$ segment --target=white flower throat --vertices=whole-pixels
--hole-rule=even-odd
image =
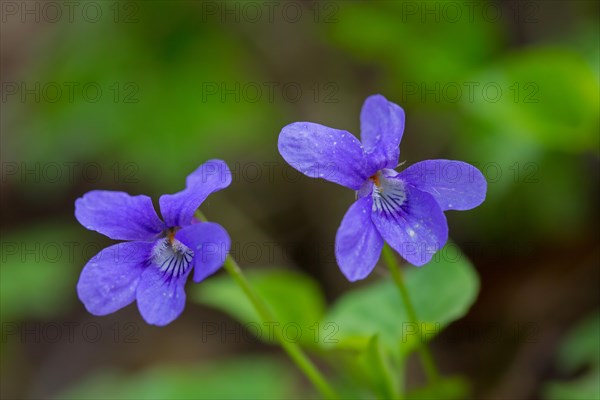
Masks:
[[[152,251],[152,260],[154,265],[167,277],[176,278],[184,274],[189,270],[194,254],[194,252],[178,240],[174,238],[175,231],[172,229],[167,230],[167,237],[158,240]]]
[[[400,179],[396,179],[385,177],[383,173],[380,171],[370,178],[374,183],[372,192],[373,204],[372,211],[383,212],[386,216],[390,216],[402,210],[402,206],[405,204],[407,196],[404,184]]]

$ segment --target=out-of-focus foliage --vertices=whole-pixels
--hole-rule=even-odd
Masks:
[[[456,377],[452,377],[448,378],[443,378],[429,386],[417,389],[407,393],[406,399],[411,400],[427,400],[431,399],[448,400],[459,400],[468,398],[469,386],[468,382],[464,378]]]
[[[103,371],[91,376],[74,387],[56,397],[58,399],[143,399],[273,399],[292,398],[302,391],[295,385],[295,377],[286,364],[276,359],[252,357],[207,363],[202,365],[160,366],[135,374],[128,374],[118,370]]]
[[[49,99],[55,99],[53,83],[61,89],[58,101],[42,101],[31,103],[9,102],[4,127],[12,132],[3,141],[2,158],[7,162],[81,162],[102,159],[102,166],[113,164],[109,160],[135,163],[137,179],[151,182],[155,187],[165,191],[181,189],[173,178],[185,176],[201,162],[226,150],[232,142],[237,146],[264,143],[265,136],[254,133],[277,129],[269,122],[275,111],[265,102],[252,103],[241,100],[235,85],[266,80],[255,69],[235,61],[241,59],[251,60],[252,56],[244,46],[230,34],[208,23],[198,24],[199,12],[196,8],[152,6],[141,3],[139,19],[144,24],[118,25],[109,18],[96,23],[65,25],[51,35],[40,44],[54,50],[44,62],[31,65],[22,75],[36,77],[36,81],[47,89]],[[36,187],[48,191],[59,190],[60,186],[55,183]],[[232,91],[232,95],[222,97],[222,88]],[[146,27],[162,27],[151,33]],[[26,82],[29,86],[34,87],[35,82]]]
[[[560,400],[564,399],[583,400],[600,398],[600,314],[595,314],[582,321],[568,333],[558,352],[558,366],[561,372],[569,374],[578,374],[572,380],[562,382],[558,381],[548,383],[545,388],[545,398],[552,400]]]
[[[75,263],[84,261],[82,255],[86,250],[92,257],[99,248],[92,243],[85,244],[80,241],[77,228],[70,224],[56,221],[37,225],[33,228],[25,229],[2,237],[2,279],[0,279],[0,313],[2,322],[20,320],[28,318],[49,318],[62,314],[76,296],[74,289],[79,270]]]
[[[449,1],[449,18],[439,18],[440,10],[446,6],[444,0],[428,5],[424,2],[382,1],[384,2],[340,2],[339,22],[331,26],[331,40],[359,58],[362,62],[370,64],[381,61],[387,69],[389,78],[395,85],[394,89],[398,91],[402,88],[403,76],[419,82],[455,81],[490,59],[501,44],[501,38],[498,34],[499,25],[487,23],[474,12],[473,19],[464,15],[460,17],[454,12],[463,13],[469,8],[469,1]],[[422,12],[426,9],[435,11],[426,15]]]
[[[533,48],[510,54],[475,76],[469,81],[494,83],[483,89],[474,90],[475,95],[472,101],[467,97],[463,98],[467,110],[474,117],[487,121],[487,126],[500,131],[505,135],[532,142],[537,145],[567,152],[586,150],[597,151],[599,143],[598,135],[600,102],[599,97],[599,82],[592,69],[581,56],[576,53],[561,49],[543,48]]]

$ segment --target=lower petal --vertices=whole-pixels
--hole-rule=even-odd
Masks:
[[[165,326],[174,320],[182,313],[185,306],[186,296],[184,288],[189,272],[177,277],[173,277],[168,274],[163,273],[160,269],[151,264],[143,273],[137,289],[137,303],[139,311],[143,318],[148,324],[160,326]]]
[[[405,196],[396,197],[401,201],[387,201],[382,193],[381,207],[373,208],[372,219],[374,224],[384,240],[406,260],[413,265],[420,266],[429,262],[435,253],[444,246],[448,237],[448,228],[446,218],[437,202],[431,195],[403,182],[397,178],[389,178],[395,180],[399,191],[401,187]]]
[[[175,238],[192,250],[194,253],[194,274],[193,278],[195,282],[200,282],[217,271],[224,263],[230,248],[231,241],[229,236],[225,229],[218,224],[209,222],[203,222],[191,225],[180,230],[176,233]]]
[[[363,279],[370,274],[379,259],[384,242],[371,220],[372,198],[370,195],[359,199],[351,206],[344,217],[340,226],[337,232],[335,250],[337,261],[342,272],[350,282]]]
[[[78,296],[90,313],[96,315],[106,315],[116,311],[132,303],[135,299],[138,283],[150,256],[151,251],[154,244],[150,242],[124,242],[109,247],[101,251],[88,262],[81,273],[77,286]]]

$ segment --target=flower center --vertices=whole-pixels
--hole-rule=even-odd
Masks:
[[[401,210],[406,201],[406,193],[403,182],[399,179],[388,177],[381,171],[379,171],[369,179],[374,182],[372,195],[373,199],[373,211],[382,212],[387,216],[391,216],[395,213]]]
[[[194,252],[174,237],[177,228],[169,228],[166,233],[166,237],[158,240],[152,251],[152,263],[167,277],[172,278],[176,278],[184,274],[189,270],[194,254]]]
[[[374,182],[375,186],[378,187],[381,185],[379,176],[380,172],[377,172],[377,173],[370,177],[369,179]]]

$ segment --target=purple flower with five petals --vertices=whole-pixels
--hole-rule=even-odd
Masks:
[[[380,95],[373,95],[366,99],[361,112],[361,142],[351,133],[308,122],[298,122],[285,126],[280,133],[278,147],[283,158],[293,167],[309,177],[322,178],[357,191],[357,199],[344,216],[336,236],[335,251],[337,262],[343,274],[351,281],[363,279],[372,271],[378,261],[385,241],[405,259],[410,263],[419,266],[426,264],[438,250],[444,246],[448,237],[448,226],[443,212],[447,210],[468,210],[481,204],[485,199],[487,183],[480,171],[471,165],[460,161],[444,160],[430,160],[417,163],[398,173],[399,147],[405,124],[405,115],[403,109]]]
[[[124,192],[110,191],[92,191],[77,199],[75,205],[75,217],[86,228],[100,233],[112,239],[127,241],[109,247],[101,251],[87,263],[82,272],[77,287],[78,296],[89,312],[95,315],[108,315],[136,301],[141,315],[147,323],[160,326],[167,325],[179,316],[184,309],[186,297],[184,287],[192,270],[194,282],[199,282],[215,272],[223,265],[230,247],[230,239],[225,229],[216,223],[196,221],[194,212],[211,193],[225,188],[231,184],[231,174],[226,164],[219,160],[211,160],[202,165],[186,178],[186,188],[179,193],[162,195],[159,200],[163,221],[159,218],[149,197],[144,195],[132,196]]]

